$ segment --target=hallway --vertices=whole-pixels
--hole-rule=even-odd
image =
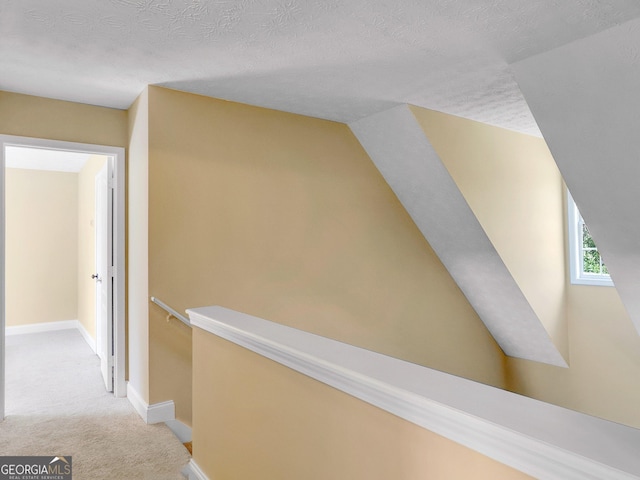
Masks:
[[[116,398],[105,390],[99,371],[99,360],[76,330],[62,330],[53,332],[7,336],[6,418],[0,425],[0,455],[57,455],[72,456],[74,480],[94,480],[119,478],[142,479],[183,479],[180,471],[189,460],[188,452],[164,424],[145,425],[126,398]]]

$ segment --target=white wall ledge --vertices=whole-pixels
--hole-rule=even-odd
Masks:
[[[193,325],[253,351],[400,417],[537,478],[562,480],[631,479],[640,478],[640,430],[593,417],[346,344],[217,306],[187,310]]]

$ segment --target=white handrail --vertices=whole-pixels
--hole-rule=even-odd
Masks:
[[[218,306],[186,309],[193,326],[216,335],[406,420],[537,478],[548,480],[640,480],[640,430],[584,414],[378,353]]]
[[[181,321],[188,326],[191,327],[191,323],[189,319],[182,315],[172,308],[160,300],[153,296],[150,297],[152,302],[156,304],[162,308],[166,311],[172,316],[176,318]]]

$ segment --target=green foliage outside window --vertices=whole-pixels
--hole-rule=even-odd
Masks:
[[[602,274],[609,274],[605,264],[602,261],[602,259],[592,238],[587,226],[583,224],[582,238],[583,240],[583,270],[585,273]]]

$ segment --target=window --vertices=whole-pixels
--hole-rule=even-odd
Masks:
[[[569,240],[571,284],[613,286],[613,284],[605,263],[592,238],[588,228],[578,210],[569,192],[567,192],[568,204]]]

